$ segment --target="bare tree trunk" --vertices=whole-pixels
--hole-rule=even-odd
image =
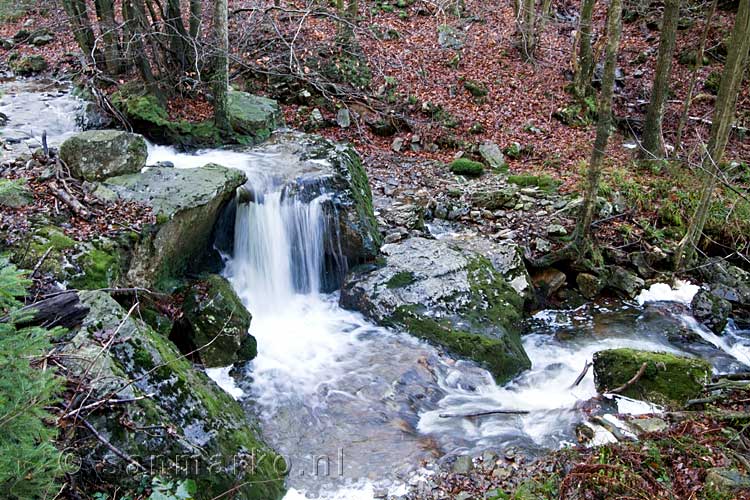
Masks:
[[[200,28],[202,20],[202,0],[190,0],[190,15],[189,30],[190,36],[195,44],[200,32]]]
[[[123,14],[123,18],[126,24],[126,37],[133,45],[132,50],[130,52],[134,59],[138,70],[149,91],[155,95],[161,97],[161,93],[159,89],[146,53],[143,41],[143,31],[145,24],[145,7],[142,1],[134,0],[123,0],[122,6]]]
[[[582,0],[581,4],[579,26],[579,60],[574,78],[574,90],[577,96],[583,97],[589,94],[594,65],[593,60],[593,51],[591,42],[592,32],[592,23],[593,11],[596,0]]]
[[[216,52],[213,79],[214,107],[214,117],[215,125],[221,130],[225,132],[230,132],[231,128],[228,116],[228,52],[229,48],[228,37],[228,5],[227,0],[215,0],[213,17],[214,49]]]
[[[75,39],[83,53],[85,59],[90,62],[95,62],[93,51],[95,44],[95,36],[91,26],[88,11],[85,0],[63,0],[63,6],[66,13]]]
[[[525,59],[532,60],[534,54],[536,42],[535,30],[536,16],[536,0],[520,0],[517,5],[520,10],[516,16],[518,43],[519,50]]]
[[[115,8],[113,0],[95,0],[94,3],[97,15],[99,26],[102,33],[102,39],[104,43],[105,62],[108,72],[113,75],[119,74],[122,70],[122,62],[119,32],[117,24],[115,20]]]
[[[693,95],[698,77],[699,71],[703,64],[704,53],[708,35],[710,31],[711,24],[718,4],[718,0],[713,0],[707,17],[706,24],[703,31],[699,47],[696,56],[696,60],[692,71],[691,78],[683,109],[678,126],[675,143],[675,155],[681,149],[683,134],[687,121]]]
[[[612,127],[612,102],[614,93],[615,73],[617,62],[617,57],[622,29],[622,0],[611,0],[608,14],[606,56],[600,97],[598,106],[599,112],[596,136],[587,172],[586,187],[584,198],[574,236],[574,243],[578,248],[580,256],[586,251],[590,237],[590,229],[593,218],[604,156]]]
[[[662,158],[664,154],[664,147],[662,127],[665,103],[668,95],[672,64],[680,6],[680,0],[666,0],[663,18],[657,63],[650,101],[645,120],[642,142],[643,155],[648,158]]]
[[[698,208],[688,227],[686,234],[678,246],[675,258],[675,267],[679,272],[684,265],[689,265],[692,261],[708,216],[712,196],[716,186],[721,164],[734,119],[736,104],[744,75],[746,62],[750,48],[750,0],[742,0],[739,7],[729,45],[729,51],[723,72],[713,116],[710,137],[702,163],[705,180]]]
[[[188,33],[184,25],[180,5],[180,0],[167,0],[166,18],[165,22],[170,40],[169,39],[170,50],[172,53],[172,58],[179,70],[184,71],[189,65],[189,55],[187,51],[188,37]]]

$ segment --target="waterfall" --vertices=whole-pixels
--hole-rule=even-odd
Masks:
[[[255,188],[250,202],[238,203],[235,227],[234,257],[230,262],[226,272],[231,276],[236,288],[247,291],[249,302],[253,308],[259,308],[277,310],[286,306],[295,294],[317,294],[320,290],[320,283],[324,268],[324,237],[326,230],[322,207],[324,197],[320,196],[305,204],[292,196],[285,196],[284,190],[280,187],[264,193]]]

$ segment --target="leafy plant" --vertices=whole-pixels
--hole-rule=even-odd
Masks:
[[[192,500],[197,492],[197,488],[195,482],[190,479],[183,480],[178,482],[172,481],[166,481],[158,476],[153,478],[152,483],[152,491],[147,500]]]

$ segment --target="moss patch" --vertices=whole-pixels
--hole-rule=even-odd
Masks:
[[[544,191],[549,192],[554,191],[561,183],[545,173],[541,175],[512,175],[508,176],[508,182],[523,187],[538,187]]]
[[[594,372],[597,389],[601,392],[619,387],[625,384],[636,375],[643,363],[646,363],[646,370],[637,382],[621,393],[629,397],[654,402],[659,404],[680,405],[700,394],[704,383],[710,379],[711,367],[709,363],[703,360],[678,356],[671,354],[636,350],[623,348],[596,352],[594,356]]]
[[[459,175],[469,176],[474,177],[482,175],[484,171],[484,166],[479,162],[473,161],[466,158],[458,158],[451,163],[449,167],[452,173]]]
[[[409,285],[415,281],[415,277],[413,273],[408,271],[400,272],[393,275],[386,283],[386,287],[390,289],[400,288],[405,287]]]

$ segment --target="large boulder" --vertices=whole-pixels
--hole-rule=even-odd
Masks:
[[[253,359],[257,353],[256,339],[248,334],[251,320],[251,315],[226,279],[218,275],[210,275],[204,279],[193,282],[185,295],[183,306],[183,317],[173,334],[178,345],[183,341],[192,352],[196,351],[203,364],[207,367],[222,367]]]
[[[531,366],[521,343],[518,330],[522,315],[523,299],[494,267],[488,258],[445,241],[411,238],[399,243],[383,245],[383,262],[354,270],[347,278],[341,290],[341,305],[346,308],[358,310],[377,323],[396,327],[441,346],[455,354],[475,360],[488,368],[501,384]]]
[[[646,363],[646,369],[638,379],[621,392],[622,395],[649,402],[677,406],[683,405],[689,399],[697,397],[703,389],[703,385],[710,380],[712,369],[710,364],[704,360],[660,352],[652,352],[624,348],[595,352],[593,359],[594,376],[597,390],[601,393],[626,385],[639,371],[642,365]]]
[[[283,117],[280,106],[275,100],[242,92],[231,90],[228,95],[228,106],[227,110],[232,128],[238,134],[252,137],[256,143],[267,139],[275,129],[283,124]]]
[[[93,130],[78,134],[66,140],[60,147],[60,157],[70,169],[73,176],[88,181],[98,181],[111,177],[126,174],[136,173],[146,166],[146,161],[148,154],[146,143],[142,136],[117,130]]]
[[[190,268],[199,265],[210,249],[214,227],[223,207],[235,196],[236,189],[245,183],[246,177],[243,172],[214,164],[209,164],[202,167],[187,169],[163,168],[151,168],[142,173],[113,177],[106,180],[102,187],[121,199],[142,203],[150,207],[156,216],[156,224],[147,231],[135,247],[126,278],[131,285],[167,290],[177,285],[173,280]]]
[[[286,463],[261,441],[250,419],[236,401],[181,355],[172,343],[127,312],[105,292],[80,292],[81,303],[90,310],[82,325],[67,341],[60,344],[60,358],[72,379],[80,378],[86,385],[86,399],[79,403],[83,408],[91,403],[111,399],[130,402],[90,407],[79,414],[98,433],[95,438],[83,425],[78,428],[79,438],[76,453],[80,454],[82,467],[77,473],[79,481],[116,484],[126,491],[134,491],[150,471],[159,471],[164,480],[192,479],[197,483],[198,499],[216,498],[229,491],[242,498],[263,500],[282,498],[284,491],[283,479]],[[140,464],[145,470],[135,467],[123,455]]]
[[[707,283],[710,290],[713,295],[728,301],[732,304],[735,318],[739,317],[745,321],[750,321],[750,272],[730,264],[725,259],[715,258],[710,260],[700,267],[698,272],[702,279]]]
[[[11,55],[8,59],[8,64],[10,68],[16,75],[23,76],[31,76],[49,69],[49,65],[45,58],[41,55],[35,54],[22,56],[16,53]]]
[[[325,257],[326,262],[343,262],[339,269],[325,274],[336,277],[329,283],[324,283],[324,287],[329,290],[338,288],[343,277],[346,268],[375,259],[382,241],[372,203],[372,196],[368,178],[359,155],[351,145],[335,143],[319,136],[292,132],[275,133],[269,141],[250,150],[250,154],[274,158],[274,172],[282,186],[286,197],[293,197],[305,203],[322,196],[322,209],[326,220]]]

